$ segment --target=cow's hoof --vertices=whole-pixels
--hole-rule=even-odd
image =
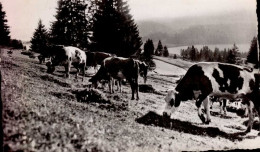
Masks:
[[[139,99],[140,98],[136,98],[137,102]]]
[[[250,129],[248,127],[244,133],[246,134],[250,132],[252,130]]]
[[[205,123],[205,118],[203,114],[199,115],[198,115],[202,122]]]
[[[208,120],[204,123],[207,124],[208,124],[212,121],[210,120]]]

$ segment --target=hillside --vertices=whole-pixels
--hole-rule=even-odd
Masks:
[[[63,77],[64,71],[64,67],[58,67],[54,74],[47,74],[45,64],[39,64],[38,59],[32,59],[27,56],[22,55],[20,50],[14,51],[12,55],[7,55],[7,49],[2,49],[1,59],[1,73],[3,77],[1,88],[3,103],[3,115],[4,145],[5,151],[118,151],[182,151],[223,150],[243,148],[244,149],[259,148],[260,136],[257,136],[258,132],[254,129],[249,134],[245,135],[241,134],[247,128],[242,124],[249,118],[240,118],[236,113],[228,112],[226,116],[219,114],[219,105],[214,103],[211,116],[212,122],[208,125],[202,124],[197,114],[197,109],[194,101],[183,102],[170,121],[165,121],[162,116],[162,111],[165,105],[164,96],[166,90],[176,86],[175,81],[179,79],[179,76],[184,74],[186,71],[178,66],[188,65],[188,63],[170,59],[165,62],[157,62],[159,67],[164,67],[164,69],[158,69],[157,74],[149,71],[147,83],[152,85],[156,89],[157,93],[149,93],[139,92],[140,100],[130,100],[131,92],[129,85],[123,85],[123,93],[116,92],[113,94],[108,93],[108,87],[98,89],[109,101],[92,100],[87,102],[79,102],[75,95],[75,90],[86,89],[89,83],[87,79],[91,78],[86,76],[84,82],[74,79],[75,69],[72,69],[71,78],[67,79]],[[174,76],[163,75],[160,71],[172,71]],[[139,85],[144,82],[140,78]]]
[[[148,38],[153,39],[154,43],[157,44],[158,40],[162,40],[163,44],[167,45],[170,47],[173,45],[183,45],[206,44],[222,44],[245,43],[250,43],[251,39],[257,34],[257,20],[255,12],[233,12],[229,13],[218,14],[214,16],[206,16],[186,17],[174,19],[147,20],[137,21],[140,33],[140,34],[145,42]]]

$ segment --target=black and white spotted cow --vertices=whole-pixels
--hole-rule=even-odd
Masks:
[[[247,104],[248,108],[249,121],[248,126],[246,132],[250,132],[254,118],[252,111],[253,110],[254,105],[260,115],[260,103],[259,80],[259,74],[255,71],[251,71],[247,69],[235,65],[220,63],[208,63],[204,62],[193,65],[189,68],[187,72],[183,78],[176,87],[175,89],[169,90],[165,98],[166,106],[162,116],[168,117],[180,106],[181,101],[185,101],[189,100],[196,99],[196,105],[198,108],[198,114],[203,123],[208,123],[211,121],[210,116],[208,97],[212,96],[219,97],[224,97],[227,99],[231,99],[242,98],[243,102]],[[203,103],[206,115],[206,119],[201,106],[202,101]],[[201,92],[196,98],[194,92]]]
[[[83,76],[82,80],[83,82],[85,74],[86,60],[87,60],[85,52],[75,47],[69,46],[63,46],[59,45],[57,46],[53,46],[50,48],[52,53],[51,57],[51,61],[47,62],[46,64],[48,73],[53,73],[55,70],[55,66],[61,65],[65,67],[65,76],[68,77],[69,77],[70,69],[72,64],[77,70],[76,77],[77,79],[78,75],[78,74],[80,71],[81,68],[83,72]]]
[[[96,87],[98,82],[101,80],[108,80],[109,82],[109,89],[110,93],[113,93],[113,85],[114,79],[118,80],[119,84],[120,83],[122,79],[126,79],[130,84],[132,92],[132,101],[134,98],[134,94],[136,91],[136,97],[137,101],[139,99],[138,90],[138,76],[140,72],[141,76],[145,79],[143,80],[146,81],[148,66],[144,63],[130,58],[114,57],[108,57],[103,61],[99,70],[98,71],[89,81]],[[119,87],[121,88],[121,84]]]

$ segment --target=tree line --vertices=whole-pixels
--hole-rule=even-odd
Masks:
[[[70,45],[89,50],[93,52],[100,51],[115,54],[119,56],[126,57],[130,56],[140,49],[142,42],[137,26],[129,12],[129,9],[127,3],[121,0],[91,0],[87,1],[83,0],[59,0],[56,14],[55,16],[56,20],[51,24],[51,28],[47,30],[40,20],[31,40],[31,50],[43,54],[48,54],[46,47],[50,45]]]
[[[240,53],[238,48],[235,43],[232,48],[221,50],[220,49],[216,47],[213,52],[208,46],[205,46],[199,50],[193,46],[189,47],[186,49],[181,49],[181,53],[180,54],[183,59],[193,61],[198,61],[217,62],[221,62],[235,64],[242,64],[242,57],[246,58],[246,62],[249,63],[253,63],[255,66],[255,68],[258,68],[260,62],[259,61],[257,53],[257,37],[254,37],[251,42],[251,44],[248,52],[244,53]]]

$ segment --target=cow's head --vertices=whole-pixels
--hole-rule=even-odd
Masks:
[[[138,61],[139,68],[139,72],[140,74],[144,79],[144,83],[146,83],[147,79],[148,65],[144,62],[142,62]]]
[[[168,90],[165,99],[166,104],[163,114],[164,117],[170,118],[171,114],[174,113],[179,106],[180,104],[180,97],[179,93],[174,90],[176,89],[170,89],[172,90]]]
[[[47,73],[53,73],[55,71],[55,67],[52,62],[53,61],[49,61],[46,63],[47,69]]]

